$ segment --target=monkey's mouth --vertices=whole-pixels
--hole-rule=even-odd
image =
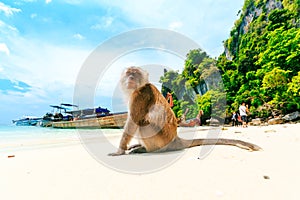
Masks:
[[[135,89],[136,87],[136,85],[135,81],[127,81],[127,89]]]

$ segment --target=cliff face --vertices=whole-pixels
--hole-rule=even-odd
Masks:
[[[242,21],[240,29],[240,33],[243,34],[247,33],[249,31],[250,25],[254,19],[257,19],[262,13],[266,13],[267,15],[272,11],[276,9],[283,9],[283,5],[281,1],[279,0],[269,0],[264,4],[262,3],[255,5],[255,2],[251,3],[248,7],[244,12],[244,16],[242,17]]]

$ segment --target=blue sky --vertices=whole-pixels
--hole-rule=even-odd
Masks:
[[[242,8],[243,0],[195,0],[187,1],[181,0],[175,1],[169,0],[61,0],[0,0],[0,124],[10,124],[12,119],[16,119],[25,115],[41,116],[47,112],[51,111],[49,105],[64,102],[72,103],[75,83],[82,64],[97,46],[113,37],[128,31],[141,28],[155,28],[173,30],[186,36],[198,43],[211,57],[216,57],[224,51],[222,41],[227,39],[237,17],[238,11]],[[107,70],[105,75],[99,82],[95,97],[95,106],[101,106],[112,109],[112,95],[117,91],[115,86],[122,68],[131,65],[161,64],[178,70],[182,69],[184,60],[165,53],[153,51],[140,51],[123,57],[112,63],[112,70]]]

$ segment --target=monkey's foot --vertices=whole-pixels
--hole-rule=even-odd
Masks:
[[[125,153],[125,151],[121,149],[120,148],[117,152],[113,153],[110,153],[107,155],[112,156],[118,156],[126,154]]]
[[[130,154],[134,154],[147,153],[147,152],[146,148],[140,145],[141,146],[136,146],[136,147],[131,149],[129,153]]]

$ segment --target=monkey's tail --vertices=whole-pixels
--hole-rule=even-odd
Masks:
[[[234,146],[251,151],[259,151],[263,149],[257,145],[239,140],[231,139],[195,139],[193,140],[183,140],[183,142],[187,148],[198,146],[207,145],[229,145]]]

